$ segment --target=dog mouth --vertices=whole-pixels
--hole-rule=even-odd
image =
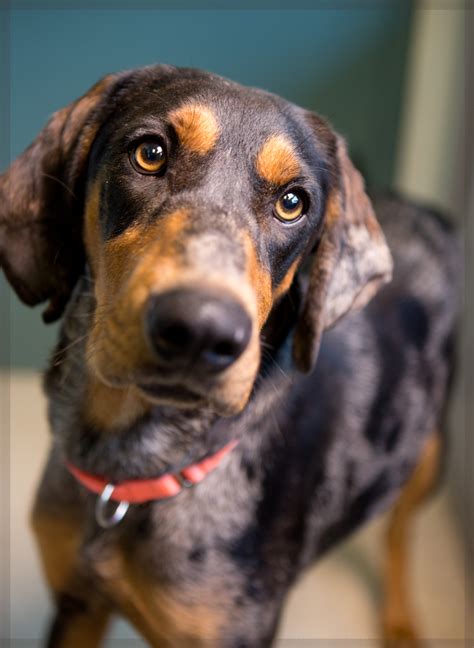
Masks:
[[[200,406],[204,404],[206,400],[202,395],[181,384],[164,384],[163,383],[138,383],[136,387],[149,399],[160,404],[170,404],[183,407]]]

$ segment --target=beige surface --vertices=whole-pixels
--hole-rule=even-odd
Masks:
[[[306,574],[290,597],[282,625],[280,648],[340,647],[368,648],[376,645],[377,627],[376,609],[379,586],[377,567],[380,559],[380,537],[383,532],[384,520],[378,520]],[[37,646],[50,611],[48,595],[42,583],[36,554],[27,525],[27,510],[47,451],[48,437],[45,414],[45,403],[39,387],[39,378],[32,373],[12,375],[10,400],[11,404],[10,448],[11,456],[11,633],[13,639],[29,639],[28,646]],[[432,644],[440,648],[461,646],[465,621],[463,552],[460,539],[452,522],[448,498],[443,494],[434,500],[419,517],[414,538],[413,569],[414,593],[420,623],[426,637],[437,642]],[[121,642],[111,637],[109,646],[132,646],[133,632],[122,623],[117,623],[112,637],[129,638]],[[298,638],[308,641],[294,641]]]
[[[465,35],[466,13],[465,8],[471,4],[454,0],[424,0],[414,13],[413,26],[410,40],[409,61],[405,82],[394,183],[397,189],[414,198],[442,207],[452,212],[459,207],[459,197],[455,194],[460,191],[459,178],[461,171],[459,160],[465,137],[464,129],[467,124],[464,115],[464,90],[466,83],[465,63],[466,58]]]

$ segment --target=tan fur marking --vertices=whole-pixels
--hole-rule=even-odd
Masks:
[[[151,226],[138,224],[128,228],[125,232],[105,244],[100,259],[100,265],[96,279],[96,290],[99,308],[116,301],[119,292],[130,275],[140,275],[140,279],[133,282],[140,295],[150,286],[148,278],[156,275],[158,262],[165,256],[171,255],[177,241],[185,226],[187,215],[185,210],[178,210]],[[126,322],[128,318],[125,312],[124,317],[121,321]]]
[[[218,605],[210,606],[211,597],[201,588],[189,589],[182,591],[148,581],[145,575],[139,572],[134,565],[121,554],[116,553],[97,567],[106,588],[121,610],[152,645],[165,648],[179,646],[185,648],[199,647],[218,648],[218,634],[225,621],[224,615]]]
[[[273,304],[271,282],[271,277],[269,271],[263,267],[258,258],[254,243],[248,234],[245,234],[243,239],[247,258],[247,275],[250,284],[253,288],[257,297],[258,319],[258,324],[261,328],[265,322]]]
[[[98,295],[100,300],[110,304],[117,296],[117,292],[123,284],[128,275],[132,272],[146,246],[146,241],[145,237],[148,232],[140,224],[136,224],[126,229],[122,234],[103,244],[103,250],[101,254],[100,267],[97,278],[97,288],[105,293]]]
[[[151,226],[137,224],[104,245],[99,264],[95,285],[97,308],[94,324],[88,343],[88,361],[94,372],[108,385],[107,375],[122,374],[128,367],[132,371],[136,367],[149,361],[149,351],[145,344],[142,315],[146,301],[159,286],[176,282],[182,269],[179,255],[175,254],[176,245],[186,225],[188,213],[184,210],[178,210]],[[119,338],[121,344],[115,344]]]
[[[298,268],[300,257],[298,257],[291,265],[289,269],[284,277],[278,286],[274,289],[273,294],[273,300],[276,301],[287,292],[290,287],[293,280],[296,272]]]
[[[151,406],[134,387],[118,388],[108,386],[91,376],[88,383],[85,407],[85,414],[89,423],[97,426],[103,431],[112,431],[129,426],[150,410]]]
[[[113,260],[113,268],[109,266],[108,273],[121,272],[123,277],[123,269],[127,270],[128,264],[132,263],[136,266],[129,287],[129,298],[134,306],[142,305],[145,299],[149,297],[154,287],[162,284],[171,274],[176,281],[183,264],[180,255],[176,253],[176,248],[186,226],[188,215],[187,210],[180,210],[168,215],[161,221],[138,231],[127,241],[123,240],[117,241],[114,248],[109,248],[107,254],[109,258]],[[126,322],[127,313],[123,313],[124,317]]]
[[[325,212],[325,227],[330,228],[334,226],[338,220],[342,218],[343,214],[343,210],[341,202],[341,196],[339,190],[332,190],[329,195],[327,200]]]
[[[408,535],[413,516],[418,506],[427,496],[435,484],[438,474],[441,449],[441,444],[439,435],[436,431],[425,443],[419,462],[409,480],[404,487],[394,507],[389,525],[387,539],[387,549],[385,569],[385,596],[382,620],[384,635],[388,645],[396,645],[390,642],[406,640],[414,640],[417,635],[410,604],[408,576],[409,572],[409,540]]]
[[[170,254],[185,226],[187,215],[186,210],[179,210],[167,216],[163,220],[151,225],[144,226],[139,223],[127,228],[123,233],[106,243],[102,243],[100,239],[98,216],[100,195],[100,181],[97,181],[88,194],[85,212],[85,241],[89,259],[94,269],[97,283],[96,287],[99,306],[112,302],[124,280],[133,270],[136,265],[144,266],[140,260],[152,248],[156,253],[157,246],[162,254]],[[156,256],[152,262],[150,258],[150,269],[156,272]]]
[[[182,106],[170,114],[169,118],[171,123],[175,129],[181,144],[190,151],[203,155],[212,150],[217,140],[219,133],[219,127],[214,112],[208,107],[204,105],[196,103],[190,103]]]
[[[65,591],[71,583],[76,568],[78,551],[81,539],[80,534],[80,526],[75,522],[58,517],[53,517],[34,510],[31,519],[31,526],[35,535],[40,552],[44,571],[47,580],[52,589],[57,592]]]
[[[31,524],[36,537],[46,578],[52,590],[60,599],[63,594],[72,596],[84,600],[85,611],[74,614],[64,620],[64,625],[60,625],[61,644],[70,648],[79,648],[99,646],[107,628],[110,617],[110,608],[104,600],[90,592],[80,578],[80,547],[82,540],[82,527],[77,521],[60,517],[54,517],[35,510],[32,516]]]
[[[277,134],[270,137],[263,145],[257,156],[256,163],[256,169],[259,175],[268,182],[278,185],[284,185],[299,175],[301,171],[301,166],[293,145],[283,134]]]

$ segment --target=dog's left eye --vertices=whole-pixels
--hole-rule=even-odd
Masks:
[[[163,142],[158,139],[149,139],[142,142],[132,149],[130,156],[130,159],[133,167],[139,172],[143,174],[156,174],[162,170],[167,160],[165,148]]]
[[[280,220],[286,222],[293,222],[300,218],[303,214],[305,207],[305,201],[301,191],[294,190],[287,192],[277,200],[274,210],[275,216]]]

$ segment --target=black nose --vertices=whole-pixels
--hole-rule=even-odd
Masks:
[[[153,297],[150,301],[146,317],[147,333],[153,349],[160,359],[170,363],[177,368],[191,366],[208,372],[223,370],[235,361],[246,348],[250,338],[252,325],[249,317],[241,305],[231,298],[215,291],[190,289],[177,289]]]

